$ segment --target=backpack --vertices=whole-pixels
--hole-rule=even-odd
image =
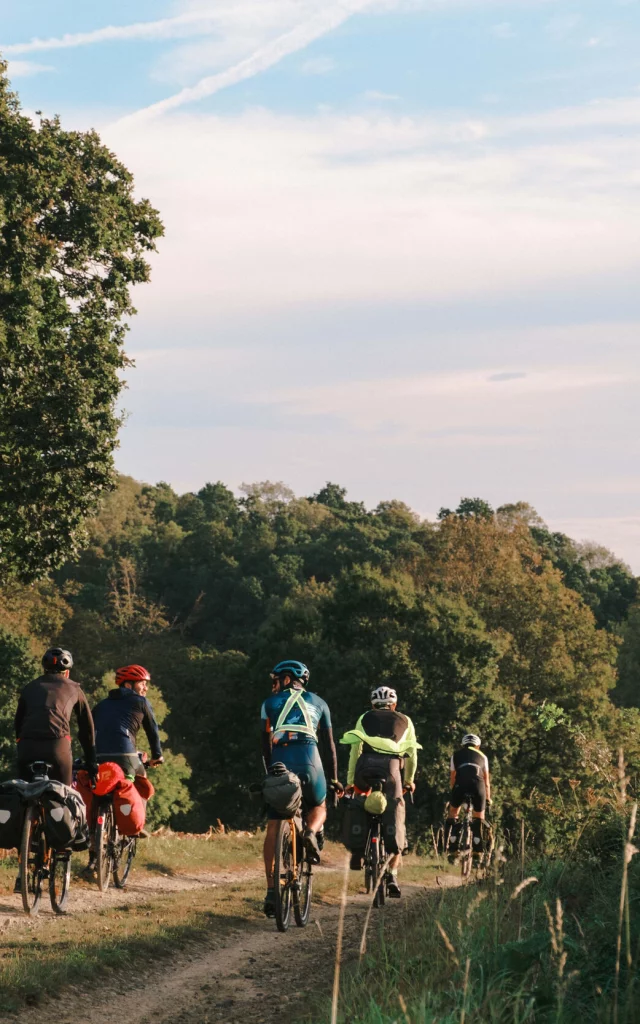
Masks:
[[[49,846],[55,850],[71,848],[79,850],[88,848],[88,831],[85,804],[80,794],[72,788],[55,781],[50,781],[41,796],[44,809],[45,833]]]
[[[146,803],[131,780],[127,779],[119,783],[113,793],[113,803],[118,831],[123,836],[135,836],[144,828],[146,817]]]
[[[302,801],[302,790],[300,780],[296,774],[286,769],[279,774],[268,774],[263,781],[262,790],[263,799],[271,809],[284,818],[294,817],[299,811]]]
[[[0,784],[0,848],[8,850],[14,848],[19,848],[22,834],[25,810],[25,806],[22,800],[21,787],[15,785],[14,780]]]

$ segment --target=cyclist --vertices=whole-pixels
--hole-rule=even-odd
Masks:
[[[491,803],[491,785],[488,759],[481,749],[481,738],[476,734],[468,733],[463,736],[461,748],[452,754],[450,765],[450,782],[451,790],[448,815],[445,825],[444,842],[445,851],[448,851],[450,860],[455,860],[458,853],[458,844],[462,825],[458,819],[460,807],[467,798],[471,801],[472,809],[471,835],[473,854],[479,856],[483,851],[482,828],[486,806]]]
[[[108,696],[97,704],[93,711],[96,733],[97,763],[109,761],[120,765],[127,776],[146,775],[145,770],[137,751],[137,738],[140,728],[144,728],[151,750],[151,765],[163,764],[163,758],[158,726],[151,706],[145,695],[151,678],[149,672],[141,665],[127,665],[116,670],[116,687],[109,692]]]
[[[72,712],[77,719],[79,740],[90,772],[95,770],[96,759],[94,722],[85,694],[78,683],[70,679],[70,670],[74,666],[71,653],[58,647],[47,649],[42,659],[44,674],[24,687],[19,698],[15,718],[18,770],[19,777],[28,781],[31,777],[28,765],[38,760],[51,764],[49,777],[70,787],[72,780],[73,766],[70,729],[70,719]]]
[[[374,778],[386,778],[384,791],[388,802],[385,818],[385,841],[388,852],[392,854],[389,864],[390,878],[386,885],[389,897],[400,898],[401,892],[397,877],[403,851],[406,845],[404,791],[415,792],[414,778],[417,766],[417,751],[422,748],[417,741],[414,725],[409,717],[397,711],[397,692],[390,687],[380,686],[371,692],[372,709],[361,715],[354,729],[345,734],[340,742],[351,746],[346,791],[368,792]],[[351,857],[351,870],[360,870],[362,866],[362,853],[355,851]]]
[[[70,717],[74,713],[78,726],[78,736],[90,775],[95,776],[96,766],[95,733],[93,719],[85,694],[78,683],[70,679],[70,671],[73,666],[73,659],[70,652],[59,647],[52,647],[46,651],[42,659],[44,674],[24,687],[20,695],[15,716],[15,731],[17,743],[17,764],[19,778],[31,781],[30,765],[35,761],[43,761],[51,765],[49,777],[68,786],[72,783],[73,766],[70,727]],[[20,893],[20,876],[15,882],[15,891]]]
[[[337,756],[333,735],[329,707],[323,699],[305,689],[309,679],[309,670],[302,662],[287,659],[278,663],[271,673],[272,693],[263,704],[261,709],[263,757],[267,770],[274,760],[280,762],[300,777],[305,809],[304,843],[314,863],[319,863],[321,835],[326,817],[326,800],[327,786],[323,764],[318,749],[318,738],[322,741],[324,759],[334,790],[339,793],[344,790],[337,778]],[[270,809],[264,844],[264,859],[267,882],[267,890],[264,903],[264,912],[267,917],[274,917],[274,857],[279,815]]]

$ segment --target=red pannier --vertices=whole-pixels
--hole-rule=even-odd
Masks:
[[[152,798],[155,792],[154,786],[146,776],[136,775],[134,779],[134,785],[141,797],[146,801]]]
[[[146,803],[140,794],[133,781],[126,779],[117,786],[113,796],[113,802],[118,830],[122,836],[133,836],[138,834],[144,827],[146,816]]]
[[[78,792],[82,798],[85,804],[87,812],[87,821],[91,822],[91,809],[93,794],[91,786],[89,773],[85,770],[78,770],[76,778],[73,786]]]

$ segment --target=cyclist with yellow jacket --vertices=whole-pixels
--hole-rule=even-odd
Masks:
[[[367,793],[375,780],[385,779],[384,792],[387,799],[387,808],[383,816],[383,827],[387,852],[392,854],[389,866],[390,878],[387,887],[389,897],[400,898],[401,894],[397,878],[402,853],[406,846],[404,790],[415,791],[414,779],[417,766],[417,751],[422,748],[417,741],[414,725],[409,717],[397,711],[397,695],[394,689],[381,685],[371,693],[372,709],[361,715],[354,729],[345,734],[340,742],[351,746],[346,791]],[[362,854],[354,851],[351,858],[351,868],[358,871],[362,865]]]

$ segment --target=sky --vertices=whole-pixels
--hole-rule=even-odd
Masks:
[[[118,469],[148,482],[167,480],[182,492],[219,479],[236,490],[243,482],[280,479],[300,494],[314,494],[330,479],[370,506],[396,497],[429,519],[464,496],[531,503],[552,528],[607,545],[640,573],[639,443],[640,319],[640,2],[634,0],[352,0],[109,0],[0,0],[0,49],[25,110],[59,114],[68,127],[95,128],[135,175],[137,190],[160,210],[167,230],[153,259],[152,284],[139,288],[127,346],[137,365],[128,375]]]

